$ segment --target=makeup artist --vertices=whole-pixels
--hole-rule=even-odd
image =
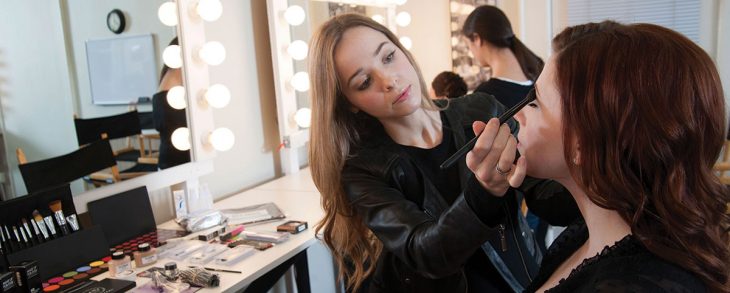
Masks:
[[[553,39],[553,55],[536,83],[537,99],[514,117],[520,122],[518,150],[524,155],[516,169],[531,176],[554,179],[569,189],[578,204],[583,217],[571,225],[556,239],[542,263],[539,274],[527,292],[730,292],[729,274],[730,270],[730,216],[726,212],[726,205],[730,199],[730,190],[720,182],[711,169],[720,153],[726,134],[725,105],[722,87],[716,67],[705,51],[684,36],[666,28],[650,24],[625,25],[606,21],[567,28]],[[488,125],[485,131],[496,132],[496,125]],[[476,157],[486,152],[475,146]]]
[[[170,68],[164,64],[160,76],[160,83],[158,91],[153,97],[153,116],[155,128],[160,133],[160,140],[158,166],[160,169],[164,169],[186,163],[190,161],[190,156],[189,151],[182,151],[177,149],[172,145],[171,138],[172,133],[177,129],[181,127],[187,127],[186,111],[183,109],[176,109],[171,107],[167,101],[167,95],[170,89],[174,87],[183,85],[182,68]],[[178,38],[176,36],[168,45],[178,45]]]
[[[509,133],[518,131],[514,119],[483,137],[496,143],[485,151],[488,158],[479,162],[472,156],[449,168],[441,170],[439,165],[474,136],[472,122],[497,116],[506,109],[491,96],[479,93],[449,100],[431,101],[425,92],[427,88],[415,61],[388,29],[364,16],[347,14],[334,17],[319,28],[312,41],[309,73],[312,78],[312,118],[310,152],[312,177],[321,194],[325,217],[317,227],[334,256],[349,292],[505,292],[522,291],[536,273],[540,252],[521,214],[508,180],[521,183],[525,168],[495,168],[497,159],[514,161],[516,140]],[[548,202],[557,194],[568,192],[553,182],[527,179],[521,187],[532,198]],[[555,212],[556,219],[570,223],[576,215]],[[493,222],[485,221],[487,215],[501,212],[509,216]],[[472,175],[472,171],[479,171],[481,181]],[[503,152],[507,145],[513,153]]]

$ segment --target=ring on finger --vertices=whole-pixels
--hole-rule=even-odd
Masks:
[[[495,167],[496,172],[500,175],[504,176],[508,175],[511,170],[511,168],[505,171],[503,171],[497,164]]]

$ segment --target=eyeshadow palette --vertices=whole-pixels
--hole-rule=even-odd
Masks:
[[[76,287],[89,281],[91,278],[108,270],[108,263],[111,259],[111,257],[105,257],[100,260],[94,261],[49,279],[42,284],[44,292],[63,292]]]
[[[181,237],[191,234],[187,231],[177,230],[171,230],[159,229],[159,230],[148,233],[130,240],[124,242],[114,247],[115,251],[122,251],[126,254],[132,257],[132,253],[137,250],[137,245],[144,243],[149,243],[154,247],[158,247],[165,244],[169,239]]]

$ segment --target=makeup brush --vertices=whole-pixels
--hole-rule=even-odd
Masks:
[[[41,215],[38,211],[39,210],[34,210],[32,214],[35,221],[44,239],[47,240],[49,239],[49,234],[47,230],[46,231],[46,226]]]
[[[481,134],[481,132],[468,142],[453,155],[446,160],[440,165],[440,169],[444,170],[448,168],[467,153],[472,150]],[[511,118],[525,106],[536,99],[535,93],[533,88],[522,101],[511,108],[499,116],[499,121],[500,125],[504,123]]]
[[[24,228],[26,233],[28,237],[28,239],[31,243],[33,240],[32,235],[30,230],[29,225],[26,219],[25,218],[21,218],[21,219],[22,226],[21,231],[23,227]]]
[[[68,235],[70,232],[68,227],[66,224],[66,220],[62,210],[62,205],[60,200],[57,200],[50,203],[49,202],[49,207],[53,213],[57,223],[63,235]]]
[[[39,243],[43,243],[43,238],[36,223],[32,218],[30,221],[30,226],[33,228],[34,234],[39,242]]]
[[[53,220],[51,216],[47,216],[43,217],[43,219],[44,222],[49,231],[50,235],[52,238],[56,238],[57,236],[57,234],[55,228],[55,224],[54,226]]]

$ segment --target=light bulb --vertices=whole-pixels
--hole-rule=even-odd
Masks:
[[[208,138],[209,142],[213,147],[215,149],[219,151],[226,151],[232,148],[235,142],[235,137],[233,133],[230,129],[226,128],[219,128],[210,133]]]
[[[398,5],[403,5],[408,1],[406,0],[394,0],[395,4]]]
[[[371,17],[374,21],[375,21],[380,24],[384,24],[385,22],[385,17],[379,14],[376,14]]]
[[[225,49],[221,43],[216,41],[211,41],[204,44],[202,48],[199,51],[199,56],[203,61],[209,65],[218,65],[222,63],[225,59],[226,53]]]
[[[184,127],[181,127],[172,132],[171,139],[172,143],[175,148],[181,151],[186,151],[191,148],[190,137],[190,132],[188,128]]]
[[[292,26],[297,26],[303,23],[305,19],[305,13],[304,9],[300,6],[296,5],[291,5],[293,6],[288,7],[284,13],[284,17],[287,23]]]
[[[220,0],[200,0],[196,7],[196,11],[203,20],[211,22],[219,19],[222,13],[222,5]]]
[[[405,49],[410,50],[412,47],[412,40],[408,37],[404,37],[406,36],[399,38],[400,43],[402,44]]]
[[[296,112],[294,116],[294,119],[297,125],[302,128],[309,128],[311,125],[311,109],[307,108],[301,108],[296,111]]]
[[[186,108],[185,93],[185,88],[182,86],[175,86],[170,88],[167,94],[167,101],[170,106],[175,109],[181,110]]]
[[[181,49],[179,45],[169,45],[163,52],[163,62],[169,67],[174,69],[182,67],[182,62]]]
[[[302,60],[306,58],[308,53],[308,47],[307,43],[301,40],[298,40],[294,41],[288,46],[287,51],[290,56],[295,60]]]
[[[298,72],[293,75],[293,76],[291,80],[291,84],[294,88],[296,90],[300,92],[304,92],[309,90],[310,86],[310,82],[309,77],[307,72]]]
[[[231,98],[231,94],[228,88],[221,84],[214,84],[209,87],[204,95],[205,99],[211,107],[218,108],[222,108],[229,104]]]
[[[411,17],[409,13],[404,11],[405,12],[401,12],[396,15],[396,22],[399,26],[404,27],[408,26],[411,22]]]
[[[174,2],[165,2],[159,7],[158,12],[158,17],[163,24],[169,26],[174,26],[178,24],[177,7]]]

